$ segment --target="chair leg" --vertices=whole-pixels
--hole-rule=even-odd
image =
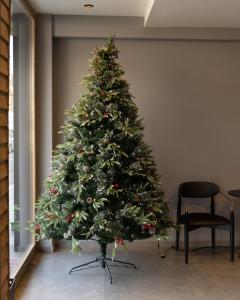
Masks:
[[[185,263],[188,264],[189,248],[189,232],[187,226],[184,227],[185,231],[185,239],[184,243],[185,247]]]
[[[213,226],[211,229],[211,238],[212,248],[214,251],[215,247],[215,229]]]
[[[182,195],[178,194],[178,201],[177,210],[176,227],[177,225],[176,232],[176,249],[178,252],[179,248],[179,243],[180,231],[180,227],[181,221],[180,223],[181,215],[181,196]]]
[[[234,223],[235,225],[234,218],[234,211],[231,211],[230,216],[230,261],[234,262],[234,256],[235,240],[235,234],[234,230],[235,232]]]
[[[180,232],[180,228],[177,228],[176,231],[176,245],[175,246],[177,251],[179,251],[179,244]]]
[[[185,214],[185,218],[184,231],[184,241],[185,257],[185,263],[188,264],[189,248],[189,234],[188,217],[188,213],[186,210]]]

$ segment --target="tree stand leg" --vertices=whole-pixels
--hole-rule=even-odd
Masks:
[[[107,245],[102,243],[100,243],[101,251],[101,257],[100,257],[102,265],[102,268],[105,268],[106,266],[105,257],[106,259],[106,253]]]
[[[112,277],[111,272],[109,267],[121,267],[132,268],[137,269],[136,265],[131,263],[126,262],[117,260],[112,260],[111,258],[107,258],[106,256],[107,244],[105,243],[99,243],[100,245],[101,252],[101,256],[97,257],[95,260],[76,266],[72,268],[69,272],[69,274],[73,273],[74,272],[83,270],[91,268],[95,268],[100,266],[105,269],[105,270],[109,277],[111,285],[112,283]],[[112,263],[113,264],[109,264],[108,261],[111,261]],[[92,266],[92,264],[95,264],[95,265]],[[96,262],[97,263],[99,264],[96,265]]]

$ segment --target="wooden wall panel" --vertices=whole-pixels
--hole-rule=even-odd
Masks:
[[[9,88],[9,63],[8,59],[9,55],[9,45],[10,23],[10,0],[0,0],[0,300],[9,300],[9,212],[8,205],[9,207],[8,190],[8,110]]]
[[[8,86],[8,79],[4,77],[0,77],[0,92],[7,94],[8,94],[9,87]],[[1,68],[0,71],[1,73]]]
[[[1,38],[7,42],[8,44],[9,36],[9,32],[10,28],[9,30],[9,25],[8,25],[1,19],[0,23],[1,33]]]
[[[8,59],[4,58],[5,57],[0,57],[0,66],[1,72],[3,75],[8,76]]]
[[[7,109],[8,111],[8,95],[6,94],[0,94],[0,109]],[[1,54],[1,50],[0,48],[0,52]],[[1,143],[1,138],[0,141]]]
[[[8,127],[8,118],[7,111],[5,110],[0,110],[0,126],[3,127]]]
[[[5,5],[8,9],[10,14],[10,7],[11,1],[9,0],[2,0],[0,1],[4,3],[2,4],[6,4]],[[10,20],[10,16],[9,14],[9,18]]]
[[[6,146],[2,145],[0,145],[0,153],[1,161],[7,161],[8,159],[8,148],[7,150]]]
[[[9,10],[7,6],[3,5],[1,8],[1,13],[0,11],[1,15],[1,19],[7,23],[9,26],[10,22],[9,15]]]
[[[7,228],[8,224],[7,225],[8,221],[8,209],[6,212],[1,215],[0,230],[0,234]],[[1,252],[1,257],[2,255],[2,253],[3,249]],[[1,262],[1,258],[0,260]]]
[[[0,178],[2,179],[8,177],[8,165],[7,161],[5,161],[3,160],[2,164],[0,161]]]
[[[0,198],[3,194],[4,196],[7,192],[8,194],[8,178],[4,178],[0,179]],[[1,220],[0,222],[1,224]]]
[[[7,196],[8,195],[4,196],[0,199],[0,215],[3,215],[5,212],[6,214],[6,212],[8,208],[7,203],[7,198],[6,200]]]
[[[8,244],[7,238],[8,240],[8,229],[5,229],[2,233],[1,231],[0,238],[0,251],[2,251],[2,250],[6,244],[6,241]]]
[[[8,58],[9,54],[8,49],[8,43],[1,39],[0,40],[0,54],[5,57]]]
[[[3,145],[4,148],[4,144],[8,143],[8,133],[4,127],[0,127],[0,149]],[[0,108],[1,110],[1,106]]]

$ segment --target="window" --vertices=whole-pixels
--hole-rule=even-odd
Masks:
[[[34,241],[33,236],[29,229],[29,222],[33,217],[33,206],[35,198],[35,177],[34,172],[35,168],[34,145],[34,118],[33,109],[34,105],[33,80],[34,80],[33,73],[33,58],[34,54],[33,49],[32,29],[33,23],[31,18],[25,11],[21,5],[21,1],[12,1],[12,17],[10,47],[10,64],[9,68],[10,72],[9,88],[10,92],[9,125],[9,199],[10,243],[10,267],[11,277],[14,277],[24,262],[34,245]]]

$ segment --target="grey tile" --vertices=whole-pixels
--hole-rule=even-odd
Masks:
[[[184,264],[183,252],[176,253],[173,249],[169,251],[166,258],[162,260],[157,251],[149,249],[144,251],[132,249],[129,253],[119,252],[117,259],[133,262],[137,265],[138,270],[123,268],[111,268],[113,279],[113,284],[111,285],[107,274],[101,267],[93,269],[86,270],[69,275],[68,272],[71,267],[86,262],[95,258],[98,254],[95,250],[87,251],[80,257],[70,254],[63,250],[52,254],[45,254],[37,253],[29,269],[17,290],[15,300],[50,300],[54,299],[63,300],[96,300],[136,300],[225,300],[235,300],[239,299],[240,262],[231,263],[228,259],[228,253],[224,250],[218,252],[214,255],[208,250],[195,253],[191,253],[189,266]]]

